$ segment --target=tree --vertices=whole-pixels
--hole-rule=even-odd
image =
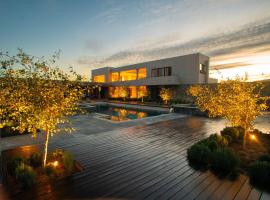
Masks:
[[[238,78],[235,80],[231,80],[223,81],[215,87],[196,85],[198,86],[192,86],[188,88],[188,93],[194,97],[196,105],[203,111],[207,111],[208,115],[211,117],[222,117],[226,119],[230,122],[232,126],[244,128],[245,132],[245,137],[248,130],[252,129],[254,120],[265,110],[267,109],[266,101],[267,97],[261,97],[262,84],[257,82],[255,83],[249,83],[244,81]]]
[[[139,86],[138,94],[138,98],[141,98],[143,104],[144,100],[144,97],[147,97],[148,95],[148,91],[146,87],[142,86],[140,88]]]
[[[159,96],[161,97],[164,102],[165,100],[165,104],[169,103],[167,102],[170,101],[172,99],[173,95],[173,93],[171,89],[169,88],[161,88]]]
[[[122,87],[119,87],[119,96],[123,98],[125,102],[126,96],[127,98],[129,94],[129,90],[128,87],[124,86],[120,86]]]
[[[56,66],[56,61],[59,57],[59,53],[57,53],[47,60],[28,55],[19,49],[18,54],[14,56],[11,56],[7,53],[0,53],[0,59],[1,63],[0,76],[0,128],[6,127],[10,127],[14,130],[18,130],[20,133],[29,132],[36,136],[37,130],[41,130],[45,131],[44,163],[44,167],[46,165],[49,137],[62,130],[67,131],[72,131],[73,129],[67,126],[61,126],[61,124],[66,124],[70,122],[68,116],[72,115],[78,111],[77,103],[82,95],[82,90],[79,84],[78,84],[82,77],[78,75],[72,70],[68,73],[66,73]]]

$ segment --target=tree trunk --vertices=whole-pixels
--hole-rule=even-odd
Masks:
[[[44,155],[43,166],[45,167],[46,166],[47,158],[48,150],[49,136],[49,131],[46,131],[46,138],[44,148]]]
[[[142,96],[142,98],[142,104],[144,101]]]
[[[247,130],[245,129],[244,128],[244,133],[243,144],[242,148],[245,149],[246,147],[247,134]]]

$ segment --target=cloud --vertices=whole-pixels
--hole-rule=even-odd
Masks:
[[[165,37],[157,39],[156,41],[159,45],[161,40],[163,45],[155,46],[154,49],[152,45],[141,47],[136,48],[118,52],[105,58],[95,58],[95,59],[87,57],[81,58],[78,61],[81,65],[82,63],[91,67],[118,66],[143,62],[158,59],[199,52],[209,55],[213,59],[214,63],[222,58],[228,58],[233,55],[235,56],[252,55],[269,51],[270,49],[270,20],[265,20],[250,24],[240,29],[228,32],[192,40],[184,43],[179,43],[179,41],[173,42],[178,39],[172,35]],[[225,65],[215,65],[214,68],[227,68],[245,64],[240,62],[237,62]],[[154,44],[154,41],[150,42]]]

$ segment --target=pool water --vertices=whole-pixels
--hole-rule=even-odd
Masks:
[[[143,118],[153,116],[161,115],[162,113],[163,112],[145,110],[141,110],[139,109],[118,107],[107,105],[100,105],[96,106],[96,112],[99,113],[107,115],[102,118],[108,119],[114,121],[125,121]]]

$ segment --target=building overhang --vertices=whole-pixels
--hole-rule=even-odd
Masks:
[[[108,84],[112,86],[147,86],[164,85],[178,85],[180,84],[180,80],[179,77],[175,76],[163,76],[161,77],[153,77],[145,78],[137,80],[127,81],[109,82]]]

